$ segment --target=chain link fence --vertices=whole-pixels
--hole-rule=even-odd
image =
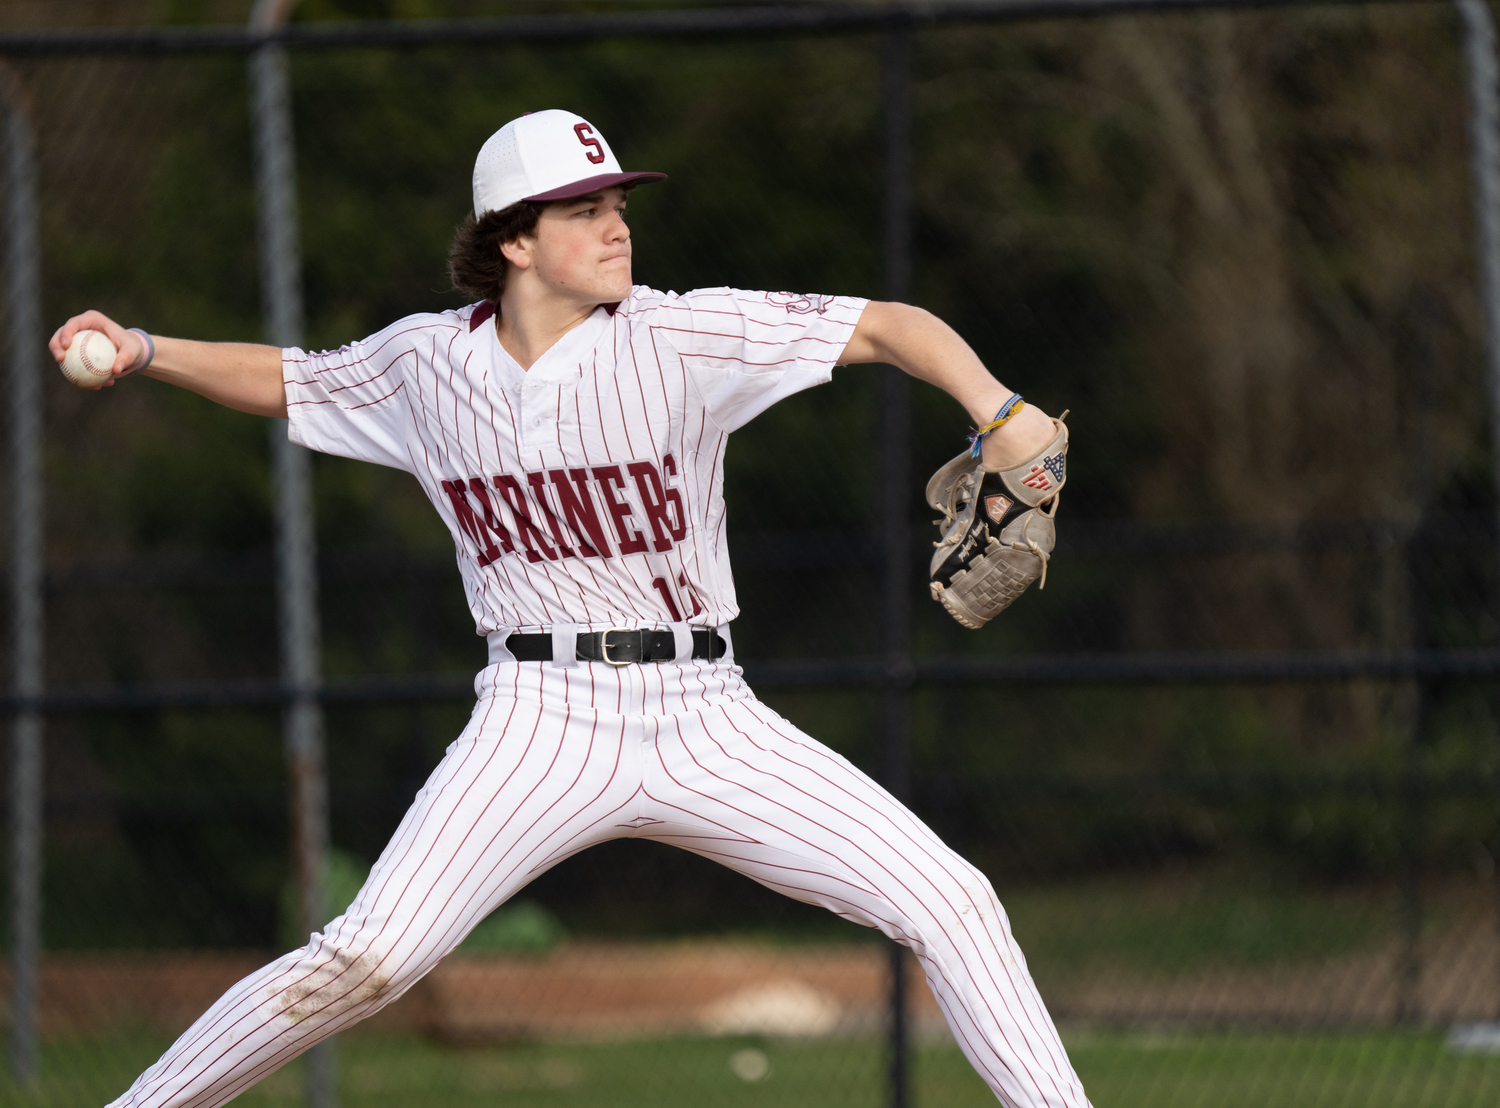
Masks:
[[[859,366],[778,405],[734,436],[725,483],[738,594],[736,651],[765,701],[878,776],[906,775],[914,809],[991,877],[1096,1105],[1489,1105],[1500,1090],[1500,925],[1495,882],[1500,763],[1494,683],[1500,570],[1460,20],[1449,5],[1423,3],[1012,18],[889,19],[878,6],[668,10],[656,35],[643,8],[493,6],[509,23],[292,23],[288,35],[308,343],[334,347],[408,313],[457,305],[442,264],[483,138],[521,111],[564,105],[595,122],[625,163],[671,175],[631,199],[637,281],[660,288],[741,287],[889,295],[892,35],[905,36],[910,62],[910,298],[953,323],[1002,379],[1051,412],[1072,409],[1072,473],[1048,584],[976,634],[924,599],[930,519],[919,490],[962,441],[964,415],[933,389],[912,389],[899,520],[883,512],[882,463],[891,445],[881,370]],[[271,460],[264,423],[145,379],[95,394],[74,390],[34,352],[44,403],[46,686],[39,1049],[29,1080],[0,1079],[4,1104],[95,1105],[115,1097],[227,985],[300,939],[281,713]],[[539,879],[408,996],[340,1042],[333,1096],[341,1104],[990,1104],[917,978],[907,987],[908,1087],[892,1086],[888,954],[878,938],[679,851],[625,841],[586,851]],[[237,29],[0,37],[37,140],[42,316],[47,329],[87,305],[157,333],[249,342],[263,339],[247,41]],[[313,462],[331,831],[330,900],[342,908],[467,713],[470,675],[482,665],[444,529],[406,475],[321,456]],[[909,668],[891,667],[887,581],[895,566],[910,607]],[[243,1094],[249,1104],[302,1099],[301,1062]],[[891,703],[910,713],[893,753]]]

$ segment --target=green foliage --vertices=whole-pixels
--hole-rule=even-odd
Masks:
[[[44,870],[44,944],[51,949],[104,949],[199,946],[256,947],[272,945],[277,891],[286,876],[288,849],[284,767],[275,721],[257,713],[216,713],[207,742],[200,717],[170,714],[146,721],[119,718],[91,724],[58,723],[48,727],[49,768],[81,802],[83,818],[49,819]]]
[[[923,655],[1481,646],[1495,635],[1493,517],[1459,58],[1449,18],[1435,7],[1395,5],[921,28],[916,36],[913,299],[951,321],[1001,377],[1050,412],[1073,408],[1071,476],[1049,585],[975,635],[923,600],[919,566],[912,573],[914,646]],[[500,123],[527,109],[568,106],[596,122],[625,164],[671,174],[631,197],[637,280],[670,289],[723,284],[881,295],[880,39],[838,34],[292,52],[308,344],[335,347],[409,313],[457,305],[443,271],[449,236],[467,209],[473,152]],[[1387,873],[1406,849],[1449,869],[1470,867],[1494,822],[1478,801],[1428,803],[1419,835],[1389,794],[1249,802],[1151,795],[1054,804],[1052,794],[1004,800],[1040,773],[1087,781],[1266,773],[1482,778],[1496,769],[1491,691],[1354,682],[1322,686],[975,688],[917,696],[915,746],[924,817],[997,873],[1076,872],[1204,857],[1265,858],[1338,880]],[[278,671],[270,570],[270,482],[264,424],[147,380],[87,395],[48,378],[49,678],[59,683],[270,677]],[[53,322],[89,304],[156,331],[219,340],[258,340],[261,313],[246,72],[240,56],[27,61],[42,143],[46,318]],[[175,865],[228,910],[195,909],[174,942],[272,943],[285,861],[275,720],[202,715],[69,724],[64,808],[89,788],[120,800],[48,871],[59,888],[85,888],[89,863],[145,902],[172,896]],[[745,659],[875,654],[880,648],[879,370],[860,366],[779,405],[733,437],[725,481]],[[326,670],[333,675],[473,670],[480,663],[446,533],[410,476],[336,459],[315,462]],[[331,711],[335,841],[372,858],[464,717],[462,707]],[[880,701],[863,689],[771,693],[792,720],[869,768],[880,764]],[[935,389],[913,386],[910,518],[918,544],[931,535],[920,483],[959,448],[967,417]],[[509,14],[542,7],[477,0],[305,0],[301,20]],[[148,783],[245,795],[203,836],[186,834],[188,805],[149,811]],[[48,932],[71,944],[144,934],[145,927],[72,915]],[[641,930],[682,919],[663,875],[664,896],[617,912]],[[168,19],[230,18],[221,4],[163,4]]]
[[[522,899],[510,901],[498,908],[477,925],[464,940],[459,949],[472,953],[521,954],[543,954],[555,947],[566,938],[566,931],[553,915],[534,901]]]
[[[1043,986],[1055,980],[1075,980],[1093,973],[1124,972],[1155,979],[1211,969],[1309,966],[1378,945],[1389,933],[1389,917],[1381,911],[1381,892],[1364,889],[1329,890],[1312,883],[1294,884],[1276,872],[1206,868],[1146,877],[1111,876],[1039,886],[1003,886],[1002,899],[1034,975]]]
[[[336,918],[347,910],[368,878],[371,866],[348,851],[335,848],[329,851],[327,862],[327,892],[332,918]],[[308,938],[303,921],[300,894],[294,877],[289,877],[281,887],[278,913],[280,946],[288,951],[306,945]]]

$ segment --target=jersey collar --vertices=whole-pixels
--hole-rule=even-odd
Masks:
[[[544,380],[562,382],[575,378],[587,353],[609,327],[612,314],[606,305],[599,305],[589,316],[559,339],[527,371],[521,368],[500,343],[493,324],[484,328],[485,338],[481,340],[491,344],[498,365],[502,367],[502,378],[508,381],[531,380]]]

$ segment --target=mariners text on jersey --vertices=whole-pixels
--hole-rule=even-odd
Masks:
[[[864,299],[709,289],[679,295],[637,286],[625,302],[597,310],[524,372],[499,344],[489,304],[408,317],[361,341],[325,354],[286,349],[283,364],[292,439],[314,450],[398,467],[415,475],[453,534],[468,599],[479,634],[571,624],[596,628],[689,622],[713,627],[738,615],[724,529],[723,460],[727,435],[784,396],[827,381],[865,306]]]

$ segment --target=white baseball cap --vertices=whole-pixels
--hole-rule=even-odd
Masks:
[[[544,201],[564,199],[627,183],[665,180],[666,174],[651,172],[624,173],[601,134],[582,117],[563,110],[552,109],[527,114],[511,121],[486,140],[477,157],[473,175],[474,214],[477,219],[523,200]]]

